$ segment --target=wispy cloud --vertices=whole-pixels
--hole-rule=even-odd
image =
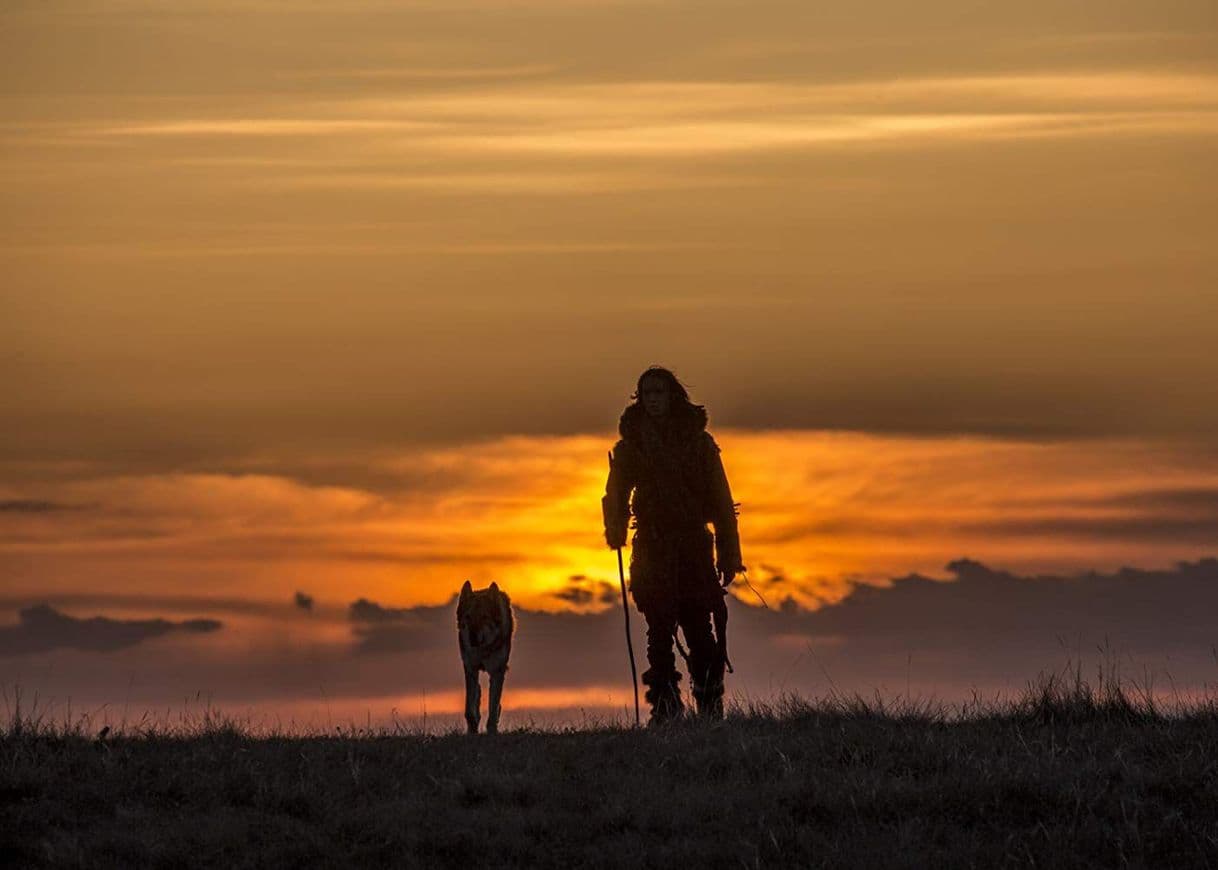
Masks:
[[[600,239],[587,241],[527,242],[410,243],[406,242],[333,243],[304,241],[289,243],[243,243],[205,242],[189,244],[162,244],[152,248],[137,241],[120,241],[70,245],[49,243],[38,245],[0,245],[0,254],[41,256],[65,253],[92,260],[173,260],[205,258],[217,259],[328,257],[343,259],[353,257],[398,258],[465,257],[561,257],[567,255],[689,251],[707,247],[699,244],[676,242],[648,242]]]
[[[32,499],[12,499],[0,500],[0,513],[35,514],[44,514],[79,509],[77,505],[68,504],[47,500],[30,498]]]
[[[119,124],[83,130],[82,135],[184,137],[211,136],[255,137],[287,136],[291,137],[414,131],[437,129],[436,124],[421,121],[348,118],[344,119],[296,118],[246,119],[231,118],[227,119],[192,119],[160,122]]]
[[[641,125],[609,130],[570,130],[539,134],[479,135],[443,138],[443,145],[461,149],[584,155],[660,155],[721,154],[744,151],[871,143],[946,142],[970,139],[1084,134],[1090,130],[1113,131],[1117,122],[1140,128],[1162,120],[1155,116],[1084,118],[1068,114],[933,114],[870,116],[847,115],[772,121],[716,121],[670,124]],[[1207,129],[1218,129],[1212,118]]]
[[[103,579],[122,574],[127,589],[163,590],[166,573],[185,587],[203,584],[220,596],[248,590],[243,577],[253,575],[268,599],[289,600],[305,583],[320,602],[355,583],[367,596],[424,605],[446,601],[464,579],[508,583],[518,604],[539,609],[601,607],[615,599],[615,566],[600,537],[599,499],[604,486],[606,437],[516,437],[459,446],[427,447],[369,455],[258,462],[259,473],[146,475],[64,481],[44,489],[45,497],[68,503],[94,503],[98,509],[64,514],[17,513],[0,528],[0,559],[19,560],[28,576]],[[1042,570],[1152,562],[1180,555],[1204,555],[1218,525],[1212,497],[1218,482],[1216,458],[1184,446],[1116,440],[1037,443],[987,438],[906,438],[820,432],[737,432],[718,432],[736,496],[742,502],[741,527],[746,561],[765,596],[811,608],[839,600],[860,583],[875,583],[906,570],[932,572],[962,554],[1000,560],[1013,568]],[[64,594],[84,591],[66,579],[54,581]]]
[[[323,79],[347,79],[381,81],[386,80],[408,80],[458,82],[487,80],[529,78],[557,73],[562,68],[552,64],[521,64],[508,66],[430,67],[405,66],[365,67],[340,67],[325,69],[314,68],[279,72],[278,77],[286,79],[318,80]]]
[[[272,177],[250,180],[251,186],[278,189],[376,191],[386,192],[415,190],[462,195],[472,194],[514,196],[577,196],[589,194],[655,190],[677,190],[732,187],[750,183],[747,179],[706,175],[608,171],[598,173],[580,172],[544,172],[524,169],[515,172],[431,173],[382,171],[352,169],[345,171],[323,171],[295,173],[278,173]]]
[[[463,151],[571,153],[577,155],[652,155],[907,142],[929,144],[981,137],[1078,137],[1142,131],[1212,132],[1218,128],[1218,76],[1117,70],[1092,73],[1024,74],[881,80],[820,85],[783,82],[645,81],[610,84],[548,84],[396,98],[368,98],[304,107],[314,117],[187,119],[110,124],[78,131],[84,136],[229,137],[330,136],[373,138],[396,137],[400,154]]]

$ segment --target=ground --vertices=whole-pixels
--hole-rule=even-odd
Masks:
[[[560,731],[519,730],[494,736],[347,731],[302,737],[244,733],[238,724],[215,717],[188,727],[96,736],[14,714],[0,739],[0,861],[7,866],[131,867],[136,866],[671,867],[1218,867],[1218,710],[1210,703],[1165,713],[1120,694],[1049,682],[1018,702],[999,707],[948,710],[916,702],[890,707],[853,698],[808,702],[787,698],[767,707],[736,709],[723,723],[686,723],[656,731],[610,727]]]

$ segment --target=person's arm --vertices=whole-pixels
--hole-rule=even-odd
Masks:
[[[619,441],[610,455],[610,469],[602,502],[605,539],[608,546],[613,550],[625,546],[628,532],[630,511],[630,493],[633,486],[633,464],[630,450],[624,441]]]
[[[716,567],[724,586],[730,584],[736,574],[744,570],[740,546],[737,517],[737,507],[732,495],[718,446],[712,437],[708,434],[707,464],[708,468],[711,520],[715,533]]]

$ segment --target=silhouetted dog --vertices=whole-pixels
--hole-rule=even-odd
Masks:
[[[480,719],[481,690],[478,671],[485,670],[490,677],[487,723],[487,733],[496,733],[501,711],[501,696],[510,653],[514,622],[508,595],[502,592],[494,582],[485,590],[474,591],[467,580],[461,590],[457,610],[457,621],[460,651],[464,669],[466,696],[465,716],[469,733],[477,733]]]

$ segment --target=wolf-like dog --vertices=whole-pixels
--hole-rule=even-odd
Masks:
[[[486,590],[474,591],[467,579],[461,590],[456,611],[460,652],[464,670],[466,695],[465,717],[470,734],[478,733],[480,718],[481,687],[479,680],[479,670],[489,673],[490,682],[487,719],[487,733],[497,733],[501,709],[501,697],[510,654],[514,622],[509,596],[500,590],[494,581]]]

